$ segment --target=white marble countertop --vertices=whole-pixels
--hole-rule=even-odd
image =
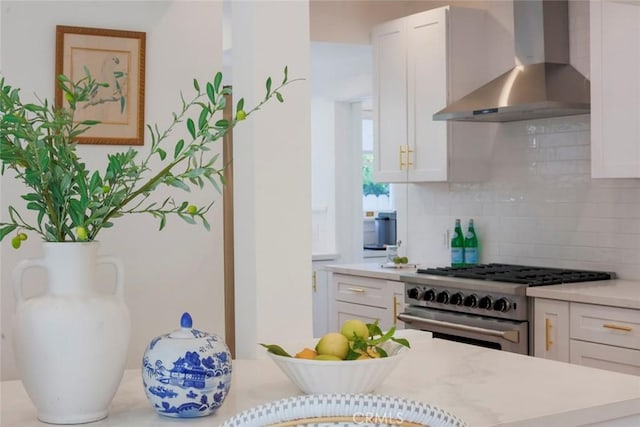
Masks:
[[[326,261],[337,260],[340,256],[340,254],[336,253],[313,253],[312,256],[312,261]]]
[[[611,280],[532,287],[527,288],[527,296],[538,297],[560,300],[635,309],[640,309],[640,281],[615,279]],[[325,266],[326,270],[337,273],[390,280],[401,281],[400,276],[415,272],[416,268],[381,268],[381,263],[363,263],[359,264],[333,264]]]
[[[400,281],[400,275],[416,271],[416,268],[384,268],[380,266],[383,265],[379,262],[377,263],[343,264],[335,264],[324,266],[325,270],[336,273],[359,276],[377,278],[389,280]]]
[[[617,418],[626,417],[619,426],[640,425],[640,377],[494,350],[431,338],[429,333],[413,330],[400,331],[412,342],[412,349],[376,392],[431,403],[464,419],[470,427],[497,426],[573,426],[598,423]],[[156,414],[146,399],[138,369],[127,371],[110,408],[109,417],[90,425],[97,427],[138,427],[168,425],[197,425],[218,426],[226,419],[236,413],[270,401],[301,394],[269,358],[255,360],[234,360],[231,392],[216,414],[207,417],[194,419],[173,419]],[[2,382],[2,409],[0,420],[1,427],[40,427],[47,425],[36,421],[36,411],[28,399],[20,381]]]
[[[568,301],[635,309],[640,309],[640,282],[616,279],[612,280],[557,285],[533,287],[527,289],[528,296]]]

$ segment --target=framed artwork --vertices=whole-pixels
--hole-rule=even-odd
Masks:
[[[87,102],[79,103],[75,112],[74,121],[97,120],[101,123],[94,126],[77,138],[77,143],[92,144],[144,145],[144,124],[145,64],[146,33],[131,31],[65,26],[56,26],[56,81],[55,101],[57,106],[63,106],[66,102],[58,85],[57,75],[63,74],[75,83],[86,76],[85,67],[97,82],[109,84],[93,92]]]

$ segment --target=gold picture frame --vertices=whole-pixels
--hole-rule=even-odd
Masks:
[[[85,66],[97,82],[108,83],[108,87],[102,87],[92,95],[91,100],[77,105],[74,121],[91,120],[101,121],[98,125],[93,126],[75,140],[79,143],[115,145],[144,145],[145,77],[145,61],[146,33],[142,32],[57,25],[56,30],[56,67],[55,102],[58,107],[66,104],[62,91],[58,84],[58,77],[61,73],[75,82],[85,77]]]

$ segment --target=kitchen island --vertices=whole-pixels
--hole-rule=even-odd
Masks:
[[[375,393],[408,398],[433,404],[465,420],[469,426],[548,426],[607,425],[623,426],[640,425],[640,377],[628,375],[431,338],[429,333],[413,330],[398,331],[411,341],[412,349]],[[269,358],[254,360],[234,360],[231,392],[217,413],[208,417],[188,420],[167,418],[156,414],[146,399],[138,370],[127,370],[110,410],[109,418],[90,424],[96,427],[152,426],[161,425],[198,425],[217,426],[236,413],[270,401],[301,394]],[[0,420],[1,427],[30,427],[47,425],[36,421],[36,410],[28,399],[20,381],[7,381],[2,383],[2,410]]]

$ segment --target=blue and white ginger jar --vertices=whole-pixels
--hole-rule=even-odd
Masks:
[[[228,348],[221,338],[214,334],[210,334],[192,328],[192,319],[189,313],[183,313],[181,320],[181,328],[170,333],[155,338],[151,341],[144,354],[142,371],[143,383],[147,397],[159,414],[172,417],[198,417],[213,414],[222,404],[230,389],[232,369],[231,355]]]

